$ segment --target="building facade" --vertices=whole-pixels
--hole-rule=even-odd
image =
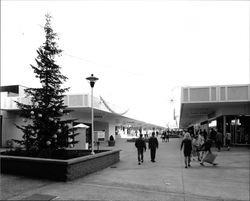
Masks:
[[[248,146],[250,143],[250,87],[249,83],[244,85],[230,85],[212,86],[190,87],[183,87],[181,91],[181,100],[180,123],[180,128],[190,129],[194,131],[194,132],[199,129],[204,129],[208,131],[211,127],[215,127],[217,131],[223,133],[224,135],[229,131],[232,135],[232,144],[239,145],[247,144]]]
[[[141,129],[150,129],[155,128],[162,129],[162,127],[138,120],[125,116],[127,110],[106,101],[101,97],[93,97],[94,121],[94,141],[108,141],[111,135],[115,138],[118,129],[124,131],[125,133],[132,128]],[[24,89],[27,87],[16,85],[12,85],[10,86],[4,86],[0,87],[1,97],[0,124],[0,147],[6,147],[11,139],[21,139],[23,134],[15,125],[21,125],[25,124],[24,119],[20,118],[20,111],[15,102],[16,101],[23,103],[29,104],[29,98],[25,97]],[[76,144],[76,148],[85,148],[88,146],[85,144],[90,142],[91,132],[91,95],[87,94],[72,94],[64,96],[64,103],[72,112],[61,117],[67,119],[77,119],[76,125],[78,124],[82,124],[86,126],[85,128],[79,128],[80,135],[77,136],[80,143]]]

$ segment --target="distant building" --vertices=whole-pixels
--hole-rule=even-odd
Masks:
[[[249,83],[244,85],[231,85],[211,86],[189,87],[183,87],[181,91],[181,101],[180,122],[179,124],[181,128],[189,129],[191,132],[195,132],[199,129],[205,130],[209,131],[209,128],[213,127],[217,128],[217,130],[225,135],[226,132],[230,132],[232,135],[232,143],[236,145],[237,144],[250,144],[250,87]]]
[[[139,130],[157,128],[161,129],[162,127],[141,121],[131,118],[125,116],[125,110],[113,104],[108,103],[101,97],[94,97],[93,103],[94,113],[94,141],[107,141],[112,134],[115,139],[116,134],[121,131],[126,134],[133,130]],[[26,124],[23,120],[19,115],[20,111],[15,102],[16,101],[24,103],[29,103],[29,98],[25,97],[24,89],[28,87],[17,85],[12,85],[10,86],[4,86],[0,87],[1,97],[0,122],[0,147],[6,147],[9,140],[14,139],[21,139],[23,134],[20,129],[16,128],[15,124],[20,125]],[[62,118],[70,118],[77,119],[77,124],[83,124],[79,130],[81,134],[77,136],[80,143],[76,144],[76,148],[85,148],[87,147],[86,143],[88,143],[91,135],[91,96],[88,94],[73,94],[69,95],[65,95],[64,99],[64,103],[72,112]],[[117,112],[124,112],[122,113],[115,113]]]

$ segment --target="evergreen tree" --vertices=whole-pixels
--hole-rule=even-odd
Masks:
[[[29,120],[26,124],[21,126],[17,125],[16,126],[23,131],[23,140],[15,140],[15,142],[24,145],[27,151],[32,150],[40,151],[46,149],[54,150],[67,147],[71,147],[78,142],[74,140],[74,137],[80,133],[74,133],[73,123],[76,119],[62,120],[62,116],[70,112],[64,104],[64,93],[70,88],[62,88],[61,86],[66,80],[68,78],[61,74],[60,70],[60,66],[55,63],[55,58],[61,55],[62,50],[58,48],[56,41],[57,39],[57,34],[53,32],[51,25],[51,16],[47,14],[45,17],[46,19],[46,23],[44,27],[46,41],[37,50],[36,66],[31,65],[35,73],[35,77],[39,79],[42,86],[42,88],[29,88],[25,89],[26,96],[29,100],[29,104],[25,104],[20,102],[16,102],[21,111],[21,116],[24,118]]]

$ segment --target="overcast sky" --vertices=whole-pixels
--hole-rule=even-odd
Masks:
[[[174,96],[176,105],[179,106],[180,94],[180,86],[194,86],[236,84],[246,84],[250,82],[249,58],[249,18],[250,5],[249,1],[166,1],[162,0],[116,1],[82,1],[1,1],[1,85],[19,84],[30,87],[40,86],[33,73],[30,64],[35,64],[36,50],[45,41],[43,27],[45,23],[45,14],[50,13],[53,17],[52,26],[59,35],[58,45],[64,51],[57,63],[61,65],[63,74],[69,78],[65,85],[71,87],[70,93],[90,93],[90,86],[85,79],[92,73],[99,78],[94,90],[96,96],[100,95],[109,102],[122,106],[124,110],[129,108],[128,116],[164,126],[169,122],[171,123],[173,115],[170,99]]]

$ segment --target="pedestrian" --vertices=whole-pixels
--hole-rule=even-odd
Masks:
[[[198,139],[197,142],[198,146],[197,153],[198,157],[198,161],[201,161],[202,157],[203,159],[204,152],[200,150],[201,147],[204,143],[205,141],[202,133],[201,131],[198,135]]]
[[[114,138],[112,134],[109,139],[110,141],[114,141]]]
[[[187,131],[184,135],[184,137],[182,141],[180,150],[182,150],[183,145],[184,146],[183,153],[184,151],[184,155],[185,161],[184,159],[185,164],[185,168],[187,168],[187,166],[191,167],[190,162],[191,162],[191,158],[192,144],[192,140],[190,135]]]
[[[162,136],[161,134],[162,142],[164,142],[166,138],[166,131],[163,131]]]
[[[152,136],[149,138],[148,147],[150,150],[151,162],[155,162],[156,148],[157,150],[159,143],[158,145],[158,141],[156,137],[155,136],[155,132],[152,132]]]
[[[225,136],[225,140],[228,152],[230,150],[231,138],[231,133],[229,132],[227,132]]]
[[[210,136],[209,137],[212,141],[212,145],[216,143],[216,139],[217,133],[215,129],[213,127],[210,132]]]
[[[219,153],[223,144],[223,137],[221,132],[218,132],[216,136],[216,143],[218,151]]]
[[[143,161],[143,154],[145,150],[146,152],[146,144],[144,138],[143,140],[143,136],[144,135],[140,134],[139,138],[136,139],[135,144],[136,149],[137,147],[138,157],[138,164],[139,166],[142,162],[143,164],[144,159]]]
[[[166,141],[169,142],[169,133],[166,133]]]
[[[204,128],[203,133],[204,141],[208,140],[207,139],[207,132]]]
[[[201,147],[201,151],[202,149],[206,154],[204,158],[202,160],[200,164],[200,165],[204,166],[204,162],[210,163],[211,164],[216,165],[218,164],[214,163],[214,161],[216,157],[216,155],[211,152],[211,149],[213,141],[212,139],[208,139]]]
[[[199,160],[198,154],[199,144],[198,139],[198,135],[195,135],[192,140],[192,150],[191,155],[193,160],[195,160],[196,155],[197,156]]]

